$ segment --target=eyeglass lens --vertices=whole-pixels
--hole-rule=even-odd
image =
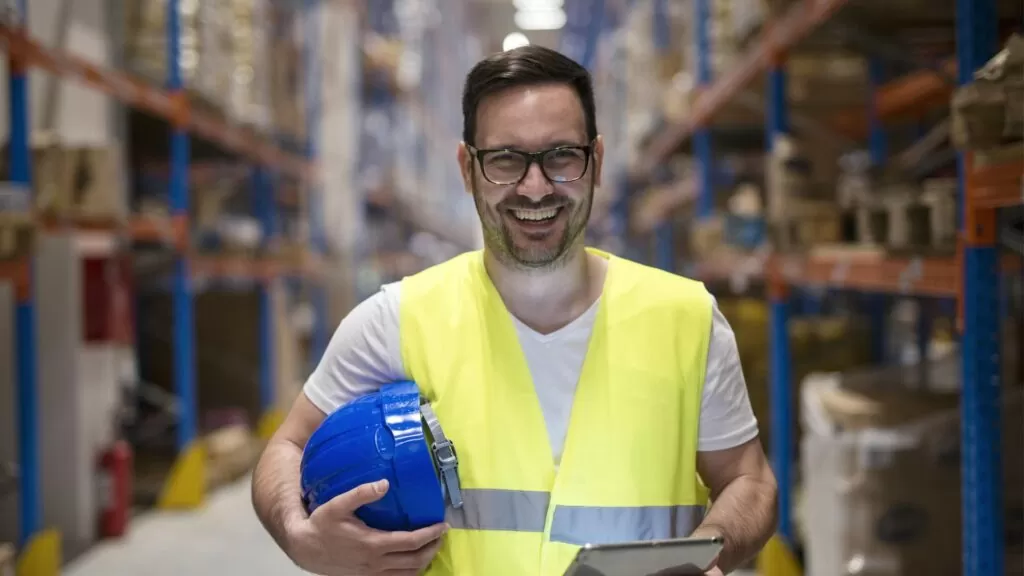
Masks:
[[[560,148],[545,152],[541,158],[541,167],[546,176],[554,182],[568,182],[580,179],[583,175],[587,166],[587,156],[585,150],[578,148]],[[491,151],[483,155],[482,164],[484,175],[490,181],[500,184],[510,184],[519,182],[526,172],[529,162],[529,156],[513,151]]]

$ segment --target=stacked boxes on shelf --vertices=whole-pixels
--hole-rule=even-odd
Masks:
[[[67,145],[40,135],[32,145],[32,172],[36,177],[32,196],[36,212],[46,216],[61,219],[91,220],[107,222],[120,221],[127,216],[127,206],[120,178],[121,171],[120,167],[121,157],[116,147],[108,146]],[[7,179],[7,154],[0,161],[0,174]],[[12,208],[4,205],[5,210]]]
[[[192,98],[193,104],[239,124],[265,132],[270,128],[269,90],[271,81],[266,66],[256,64],[288,58],[298,52],[297,44],[293,39],[289,50],[287,44],[269,44],[268,38],[271,28],[268,0],[227,0],[216,2],[201,2],[197,0],[180,0],[180,27],[181,62],[183,81]],[[128,0],[125,4],[126,29],[128,33],[125,50],[128,70],[159,86],[167,81],[167,49],[166,0]],[[297,59],[288,65],[297,69]],[[291,92],[298,93],[293,83]],[[283,10],[291,15],[295,10]]]
[[[1009,145],[1011,149],[1004,159],[1021,157],[1020,143],[1024,138],[1024,112],[1020,104],[1024,98],[1024,36],[1015,35],[1010,38],[1002,51],[975,73],[973,81],[957,90],[953,98],[953,140],[959,148],[984,153],[977,156],[977,160],[983,162],[991,155],[1001,156],[998,151]]]
[[[305,83],[306,75],[302,51],[303,41],[303,27],[300,13],[279,3],[270,3],[269,33],[267,38],[270,49],[268,57],[269,65],[270,104],[272,112],[273,131],[277,134],[300,140],[306,137]]]
[[[924,368],[896,366],[836,374],[814,374],[804,381],[801,394],[803,485],[802,525],[807,547],[807,572],[819,576],[838,576],[851,573],[893,576],[908,574],[961,574],[961,507],[950,504],[950,496],[960,494],[961,456],[958,404],[959,356],[954,352],[928,363]],[[1022,515],[1021,472],[1021,429],[1019,392],[1007,392],[1003,405],[1003,454],[1007,455],[1004,475],[1006,519],[1006,575],[1020,576],[1022,565],[1020,532]]]
[[[820,187],[815,185],[814,166],[801,148],[800,144],[792,135],[776,135],[766,167],[768,221],[774,245],[778,249],[785,251],[806,249],[817,245],[835,243],[840,240],[841,222],[838,208],[834,198],[820,193]]]

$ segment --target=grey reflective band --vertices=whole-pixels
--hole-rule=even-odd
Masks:
[[[458,476],[458,461],[454,446],[445,436],[436,415],[428,403],[420,404],[421,415],[430,432],[432,439],[431,449],[439,472],[441,476],[442,488],[451,506],[457,509],[463,505],[463,498]]]
[[[699,524],[704,517],[705,506],[597,507],[568,506],[556,506],[550,534],[551,541],[577,545],[613,543],[687,537]]]
[[[705,506],[598,507],[568,506],[559,505],[555,507],[549,541],[576,545],[612,543],[686,537],[699,525],[704,516]],[[544,532],[551,494],[541,491],[525,491],[494,489],[464,489],[463,494],[464,505],[460,510],[448,509],[445,520],[454,528],[487,531]]]
[[[463,491],[464,505],[461,510],[449,510],[445,520],[454,528],[476,530],[531,532],[543,533],[545,526],[548,506],[550,499],[549,493],[541,491],[526,491],[491,489],[467,489]]]

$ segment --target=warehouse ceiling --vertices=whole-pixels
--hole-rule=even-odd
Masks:
[[[560,37],[559,30],[519,30],[515,23],[516,8],[514,0],[473,0],[470,4],[470,18],[476,30],[480,33],[485,53],[500,51],[505,37],[510,33],[519,31],[525,34],[531,43],[557,49]]]

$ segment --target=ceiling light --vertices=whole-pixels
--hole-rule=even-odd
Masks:
[[[544,11],[558,9],[562,8],[564,4],[564,0],[514,0],[513,4],[519,11]]]
[[[507,51],[524,46],[529,45],[530,41],[525,35],[520,32],[512,32],[505,37],[502,44],[503,51]]]
[[[565,26],[567,18],[565,13],[562,9],[558,8],[557,9],[538,11],[517,11],[515,15],[515,23],[518,28],[522,30],[558,30]]]

